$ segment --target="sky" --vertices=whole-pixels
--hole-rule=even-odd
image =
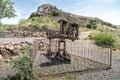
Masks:
[[[58,9],[62,9],[64,11],[79,15],[83,16],[96,17],[101,19],[107,22],[109,22],[115,25],[120,25],[120,0],[12,0],[10,1],[14,2],[14,8],[16,12],[17,16],[14,18],[7,19],[7,18],[2,19],[2,23],[9,24],[16,24],[18,23],[20,19],[27,19],[30,15],[33,12],[37,11],[37,9],[40,5],[44,4],[48,4],[48,3],[53,5],[57,7]]]

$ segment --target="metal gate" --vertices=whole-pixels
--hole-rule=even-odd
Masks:
[[[48,39],[37,39],[39,40],[35,40],[33,45],[34,47],[33,51],[34,55],[33,54],[34,58],[34,61],[37,67],[37,73],[42,76],[45,75],[57,74],[66,73],[74,72],[85,71],[94,70],[107,69],[111,68],[112,52],[112,48],[108,47],[103,47],[105,46],[99,47],[97,46],[90,41],[84,40],[80,40],[72,42],[73,41],[68,40],[66,41],[67,49],[67,50],[70,55],[71,62],[61,62],[56,60],[52,58],[46,57],[45,55],[47,52],[48,46],[49,48],[48,41],[49,43]],[[54,55],[55,53],[53,52],[56,52],[58,48],[57,42],[59,41],[57,40],[52,40],[52,44],[50,45],[52,45],[51,50],[52,48],[51,52],[52,50]]]

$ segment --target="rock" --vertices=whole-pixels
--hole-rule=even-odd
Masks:
[[[112,48],[113,52],[114,51],[118,50],[116,48]]]
[[[12,56],[10,52],[9,51],[5,49],[1,49],[0,51],[2,56],[6,59],[11,57]]]
[[[6,45],[5,48],[11,51],[15,50],[14,49],[14,46],[10,45]]]
[[[4,59],[3,58],[3,57],[0,53],[0,60]]]
[[[0,49],[3,49],[4,47],[4,45],[2,45],[1,44]]]
[[[16,43],[12,42],[9,44],[13,45]]]
[[[57,7],[49,4],[44,4],[39,7],[37,13],[36,11],[36,15],[39,15],[40,16],[48,14],[54,11],[55,10],[59,10],[56,8]]]
[[[31,45],[34,43],[31,41],[26,41],[26,44]]]
[[[88,35],[88,37],[87,38],[91,40],[92,39],[92,35]]]
[[[15,48],[20,49],[22,49],[22,46],[20,45],[15,45]]]

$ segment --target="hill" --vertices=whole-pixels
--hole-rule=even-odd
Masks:
[[[30,16],[30,18],[37,17],[43,17],[44,16],[45,17],[46,16],[51,18],[53,22],[54,21],[55,21],[59,19],[60,18],[67,20],[71,22],[77,23],[78,24],[83,27],[85,27],[89,24],[94,24],[92,23],[96,24],[100,24],[105,25],[112,27],[117,27],[115,26],[110,23],[100,20],[99,18],[93,17],[82,16],[69,13],[69,12],[62,11],[62,10],[57,8],[57,7],[50,4],[44,4],[40,6],[39,6],[36,12],[33,12]]]

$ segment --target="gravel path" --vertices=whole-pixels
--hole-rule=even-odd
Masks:
[[[74,76],[76,76],[76,80],[120,80],[120,52],[118,53],[113,55],[112,68],[113,69],[105,70],[98,71],[92,72],[88,72],[87,74],[87,72],[83,74],[79,74],[79,73]]]
[[[85,32],[81,32],[79,36],[80,39],[84,39],[88,37],[88,35],[89,35],[93,32],[91,31],[87,31]]]

